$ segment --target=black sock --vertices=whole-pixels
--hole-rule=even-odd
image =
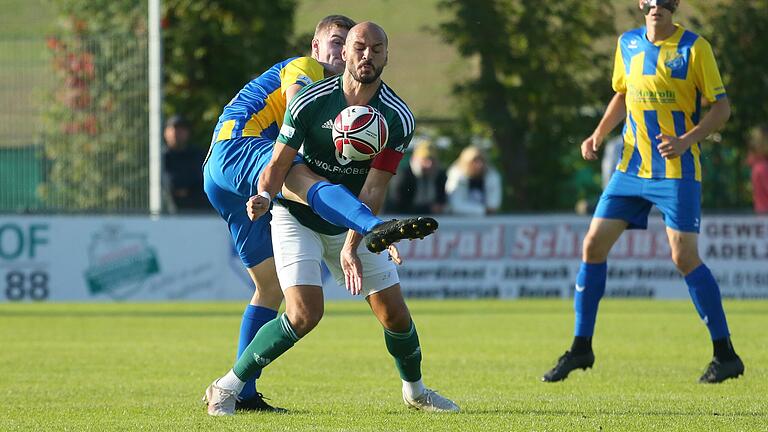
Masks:
[[[592,337],[587,337],[575,336],[571,347],[570,352],[574,354],[584,354],[592,351]]]
[[[730,339],[729,337],[725,337],[717,340],[713,340],[713,353],[714,357],[720,361],[727,361],[732,360],[736,358],[736,354]]]

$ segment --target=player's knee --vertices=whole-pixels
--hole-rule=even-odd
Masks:
[[[605,244],[605,242],[601,241],[599,237],[592,233],[588,233],[585,237],[583,243],[583,260],[590,263],[603,262],[606,260],[611,246]]]
[[[389,313],[385,313],[380,320],[382,326],[391,331],[396,332],[405,332],[409,330],[411,325],[411,317],[407,310],[405,311],[396,311]]]
[[[263,284],[256,284],[256,288],[254,294],[254,298],[258,297],[259,299],[268,300],[272,302],[277,301],[279,305],[283,298],[283,294],[279,284],[275,279],[274,283]]]
[[[687,250],[683,248],[672,250],[672,260],[678,270],[684,275],[686,275],[692,271],[701,264],[701,260],[696,250]]]
[[[317,307],[315,308],[301,308],[297,310],[287,310],[286,312],[292,327],[299,337],[302,337],[307,334],[316,327],[322,318],[324,312],[322,307]]]

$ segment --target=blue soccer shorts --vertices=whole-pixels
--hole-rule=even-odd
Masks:
[[[270,225],[271,215],[269,211],[253,222],[247,216],[246,205],[249,198],[257,193],[257,187],[259,176],[272,157],[274,141],[260,137],[243,137],[218,142],[214,144],[203,170],[204,189],[212,205],[223,219],[227,222],[233,241],[235,249],[245,266],[250,268],[273,256],[271,232]]]
[[[666,226],[677,231],[699,233],[701,212],[701,183],[697,181],[688,179],[646,179],[624,173],[616,170],[602,194],[593,216],[599,218],[625,220],[628,224],[628,229],[646,229],[651,206],[655,205],[661,212]]]

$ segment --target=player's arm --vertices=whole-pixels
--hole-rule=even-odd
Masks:
[[[621,35],[618,39],[615,52],[612,79],[612,87],[615,93],[608,105],[604,114],[598,125],[592,134],[581,143],[581,151],[582,155],[585,160],[596,160],[598,157],[597,152],[606,136],[626,117],[626,104],[627,78],[628,70],[622,52],[622,45],[626,42],[625,35]]]
[[[626,94],[617,92],[610,101],[602,118],[595,130],[588,138],[584,140],[581,146],[582,155],[585,160],[597,160],[597,152],[605,137],[626,118]]]
[[[258,182],[258,194],[250,198],[247,204],[247,212],[250,219],[254,220],[268,211],[271,201],[281,189],[301,145],[304,139],[304,132],[303,124],[298,118],[294,118],[289,104],[278,138],[275,143],[271,160],[260,174]]]
[[[657,147],[661,155],[667,159],[678,157],[690,148],[693,144],[697,143],[722,127],[727,121],[731,114],[730,104],[727,97],[724,97],[715,101],[699,123],[689,131],[679,137],[677,137],[660,134],[656,137],[661,141]]]
[[[349,230],[340,255],[341,265],[345,275],[345,285],[352,295],[360,294],[362,290],[362,266],[357,255],[357,250],[363,238],[363,236],[355,231]],[[393,176],[393,172],[371,168],[366,178],[366,180],[358,196],[359,200],[368,206],[374,214],[378,214],[383,204],[389,182]]]
[[[363,186],[358,196],[359,200],[367,205],[374,214],[378,214],[383,205],[388,187],[390,181],[396,172],[398,166],[404,155],[404,152],[412,138],[412,131],[401,140],[393,139],[374,159]],[[356,250],[363,237],[358,232],[350,231],[348,234],[345,246]]]
[[[285,90],[286,103],[290,103],[290,102],[293,98],[304,86],[300,84],[292,84]]]
[[[281,189],[283,184],[297,154],[297,150],[279,141],[277,141],[270,161],[260,175],[258,183],[258,194],[251,197],[247,203],[247,212],[250,219],[255,220],[268,211],[272,199]]]
[[[258,193],[266,192],[273,198],[281,189],[289,170],[291,169],[297,150],[278,140],[276,142],[272,158],[260,176],[259,180]],[[289,103],[293,98],[305,85],[300,84],[292,84],[285,90],[286,102]]]

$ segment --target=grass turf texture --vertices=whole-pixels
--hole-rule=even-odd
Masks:
[[[577,370],[563,383],[545,384],[538,380],[569,344],[573,317],[569,301],[411,301],[410,305],[421,336],[425,382],[458,402],[464,411],[457,415],[431,415],[407,410],[400,398],[400,382],[384,346],[381,329],[363,302],[329,303],[319,328],[266,370],[259,387],[277,405],[290,409],[290,414],[239,414],[231,418],[208,418],[199,402],[206,385],[231,367],[242,305],[231,303],[197,304],[0,304],[0,397],[0,430],[353,430],[358,431],[409,430],[764,430],[768,421],[768,353],[765,329],[768,322],[768,302],[728,302],[726,306],[735,343],[746,365],[746,376],[716,386],[695,383],[711,356],[708,334],[688,301],[608,300],[602,302],[595,343],[596,368],[586,373]]]

